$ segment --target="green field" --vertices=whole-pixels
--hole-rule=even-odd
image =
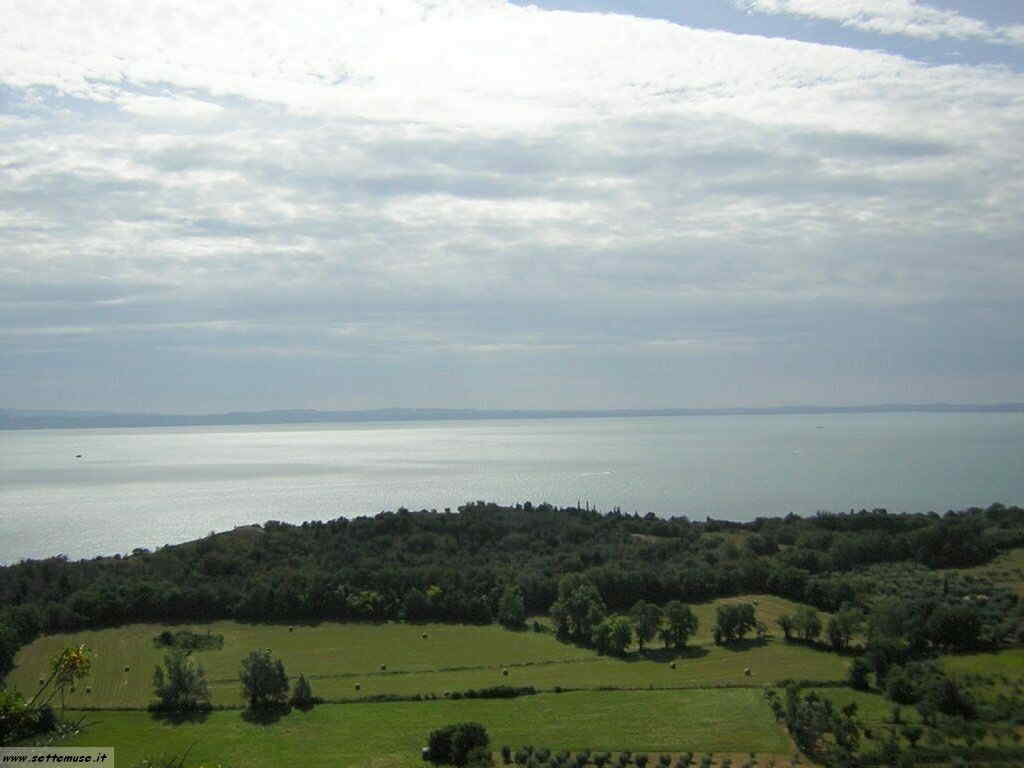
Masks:
[[[942,656],[942,665],[948,672],[956,674],[972,674],[1006,676],[1009,680],[1024,682],[1024,648],[1002,650],[998,653],[967,654]]]
[[[989,563],[971,568],[961,569],[955,569],[960,573],[987,578],[994,584],[1011,590],[1024,599],[1024,548],[1016,548],[1001,553]]]
[[[494,746],[532,744],[553,749],[664,752],[711,752],[741,756],[753,751],[782,759],[791,754],[793,746],[762,698],[762,686],[788,678],[838,681],[846,676],[848,659],[774,637],[723,648],[710,642],[717,602],[694,606],[702,627],[683,652],[666,651],[657,642],[640,655],[635,647],[625,660],[597,655],[593,650],[562,643],[550,632],[511,632],[496,626],[379,624],[254,625],[222,621],[190,628],[224,635],[224,648],[194,653],[206,670],[216,710],[200,723],[171,724],[142,711],[152,700],[152,673],[164,654],[152,640],[166,625],[137,625],[42,638],[20,650],[9,681],[26,693],[35,689],[50,657],[65,646],[85,643],[96,653],[93,671],[68,698],[69,709],[85,708],[89,729],[69,745],[115,745],[119,763],[129,766],[141,758],[180,754],[191,747],[189,764],[264,766],[302,764],[303,757],[341,766],[422,766],[419,751],[430,729],[455,721],[476,720],[488,726]],[[293,711],[272,724],[259,725],[244,718],[238,673],[242,657],[261,647],[282,660],[290,677],[306,674],[316,695],[328,701],[307,713]],[[508,700],[447,700],[444,693],[500,685],[535,686],[541,694]],[[758,601],[758,616],[775,633],[777,616],[795,611],[798,605],[775,597],[759,595],[719,602]],[[437,700],[377,703],[356,700],[379,695],[435,695]]]
[[[551,633],[511,632],[496,626],[379,624],[254,625],[223,621],[192,628],[224,635],[224,649],[194,654],[206,670],[214,705],[231,707],[242,705],[238,675],[241,659],[255,648],[269,648],[274,656],[281,658],[290,677],[305,674],[318,697],[335,700],[384,695],[437,694],[505,684],[545,689],[650,688],[765,684],[788,678],[835,680],[846,675],[847,662],[836,655],[773,639],[762,645],[750,643],[738,651],[712,645],[709,638],[716,604],[695,606],[702,627],[692,646],[681,653],[667,653],[657,644],[643,657],[633,653],[627,660],[598,656],[591,650],[561,643]],[[95,652],[93,671],[68,698],[68,707],[143,708],[152,700],[152,673],[165,654],[151,643],[164,625],[138,625],[40,638],[20,651],[8,681],[27,694],[35,689],[50,657],[65,646],[85,643]],[[795,609],[795,605],[775,597],[756,596],[764,621]]]
[[[510,700],[324,704],[307,713],[294,711],[270,726],[248,723],[238,711],[213,712],[205,722],[169,726],[142,712],[84,712],[90,725],[84,735],[65,743],[69,746],[115,746],[118,765],[129,766],[140,758],[182,753],[191,746],[190,763],[211,765],[228,760],[232,766],[266,767],[311,764],[392,768],[421,765],[420,751],[430,730],[452,722],[477,721],[487,726],[495,752],[503,743],[515,747],[525,744],[561,749],[623,750],[676,753],[681,751],[744,752],[785,755],[792,751],[788,738],[775,723],[759,689],[705,691],[580,692],[531,696]]]
[[[824,688],[815,690],[821,697],[831,700],[836,707],[840,708],[852,703],[857,703],[857,716],[860,721],[869,726],[876,726],[888,722],[892,715],[895,704],[877,692],[858,691],[848,688]],[[906,724],[917,724],[922,721],[917,709],[913,706],[902,705],[900,709],[900,720]]]

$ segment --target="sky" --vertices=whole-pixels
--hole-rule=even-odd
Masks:
[[[171,3],[154,0],[12,0],[0,37],[0,408],[192,413],[285,408],[640,408],[1024,401],[1024,5],[1004,0],[459,0],[211,0]]]

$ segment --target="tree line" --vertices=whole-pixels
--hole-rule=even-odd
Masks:
[[[508,507],[473,501],[452,512],[398,510],[368,517],[290,524],[275,521],[152,551],[138,549],[127,555],[72,562],[61,556],[0,567],[0,675],[9,671],[17,648],[39,635],[138,621],[198,621],[230,618],[243,621],[396,620],[519,624],[528,615],[550,613],[557,618],[568,607],[559,582],[568,574],[587,581],[600,598],[606,614],[595,622],[582,615],[568,618],[568,636],[583,636],[611,617],[631,616],[638,602],[665,607],[754,592],[771,593],[831,612],[885,593],[893,580],[872,570],[903,562],[922,569],[970,566],[985,562],[1003,549],[1024,544],[1022,509],[997,505],[944,514],[890,514],[883,510],[756,519],[746,523],[646,516],[526,503]],[[950,574],[941,589],[935,582],[914,584],[926,628],[939,605],[955,605],[981,628],[973,642],[995,644],[1024,635],[1015,596]],[[986,601],[962,602],[963,591],[982,593]],[[624,633],[610,622],[601,637]]]

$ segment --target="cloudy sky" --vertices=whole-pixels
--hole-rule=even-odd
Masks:
[[[200,412],[234,409],[418,407],[569,408],[1022,401],[1024,390],[1024,6],[1005,0],[550,0],[536,4],[494,0],[211,0],[171,3],[158,0],[13,0],[0,35],[0,408]]]

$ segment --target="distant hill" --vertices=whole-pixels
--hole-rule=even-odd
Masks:
[[[509,419],[590,418],[677,416],[755,415],[926,412],[944,413],[971,412],[1024,412],[1024,403],[1011,403],[983,405],[935,403],[931,404],[888,404],[853,406],[792,406],[768,408],[568,410],[521,410],[423,409],[397,408],[351,411],[283,410],[210,414],[123,413],[94,411],[59,411],[0,409],[0,429],[107,428],[324,423],[383,421]]]

